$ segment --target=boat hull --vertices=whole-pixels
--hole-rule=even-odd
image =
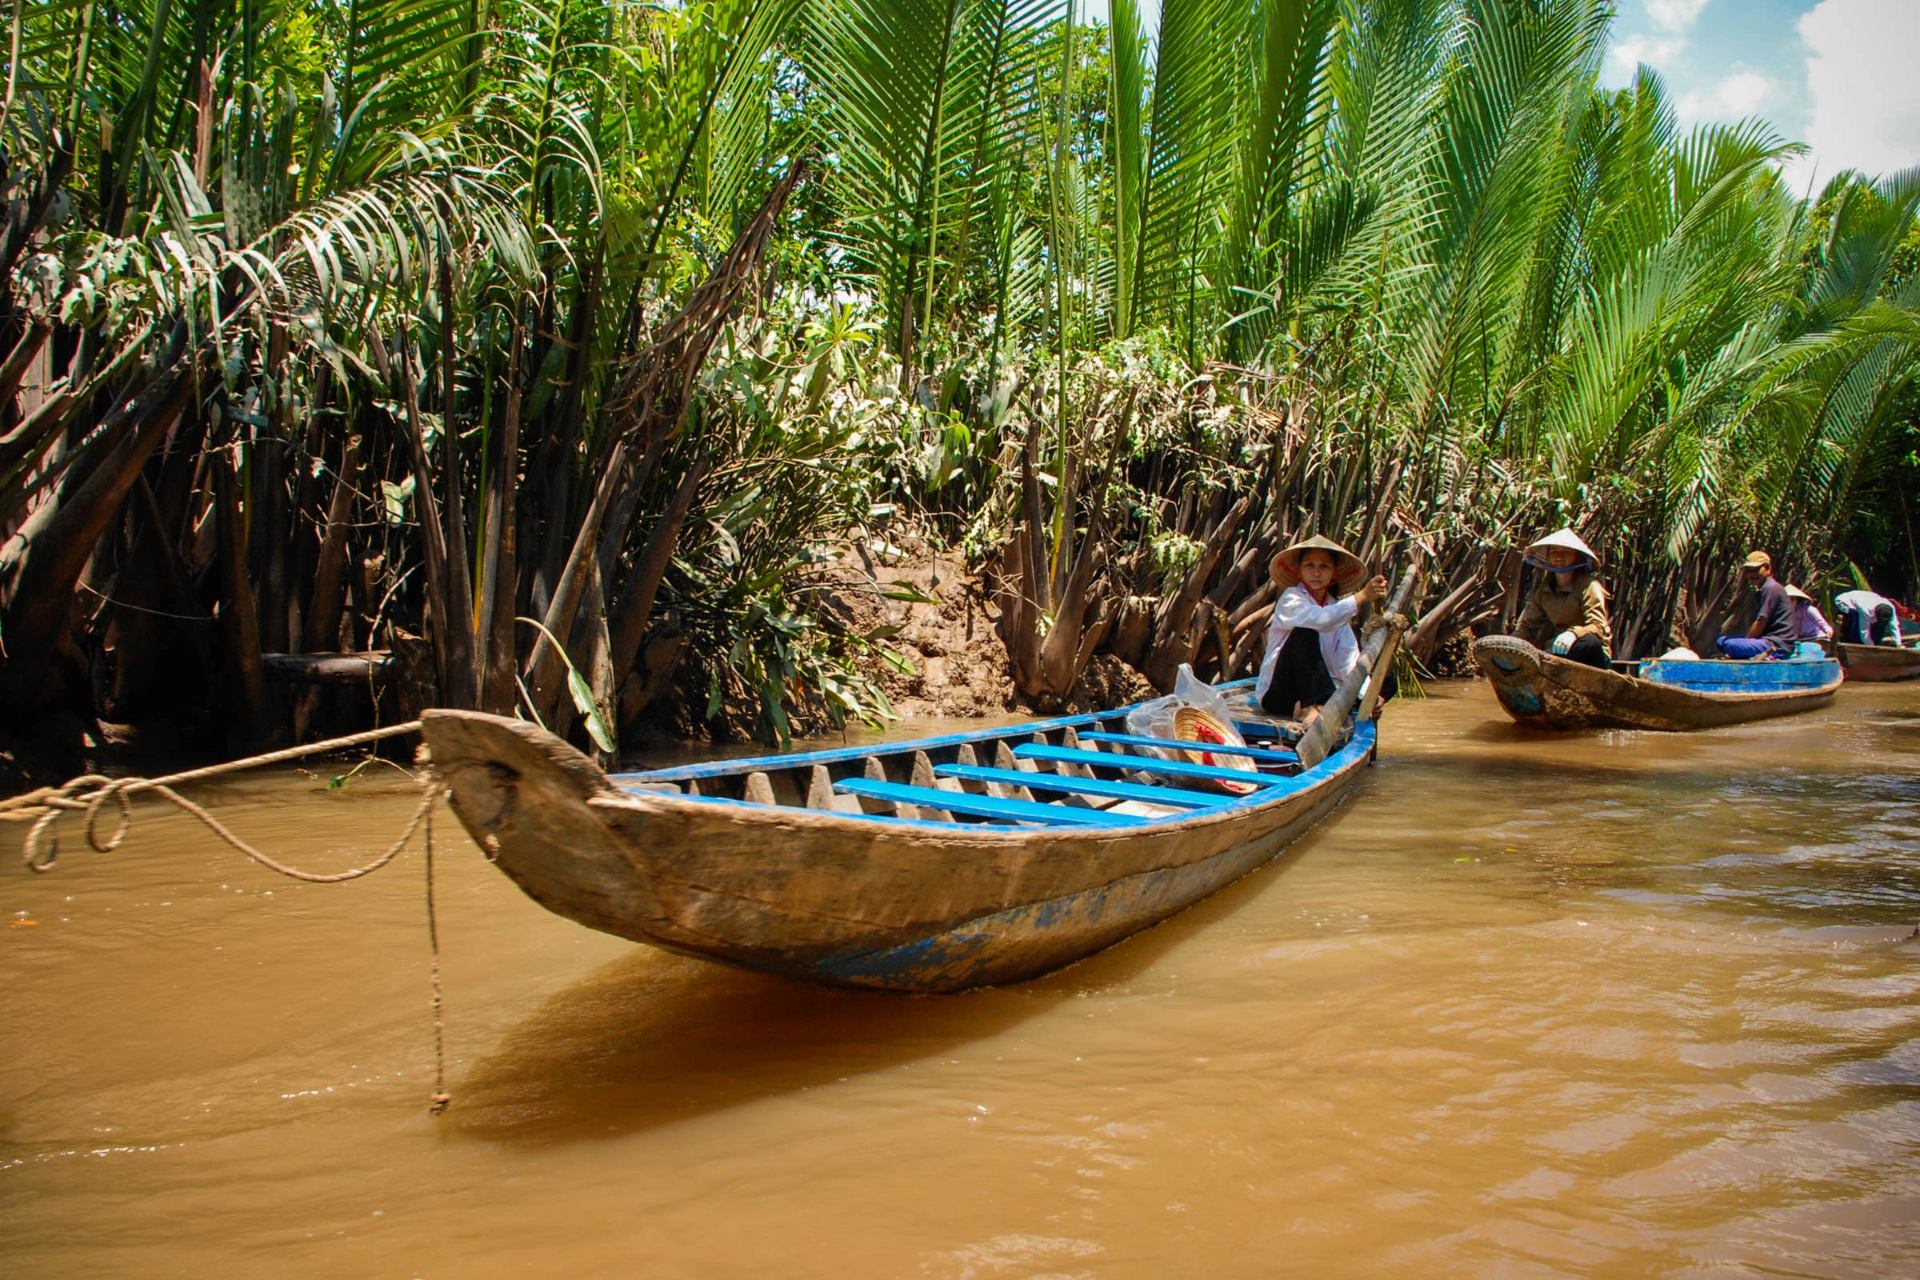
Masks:
[[[1499,636],[1480,639],[1474,646],[1475,660],[1505,710],[1517,723],[1550,730],[1609,728],[1686,731],[1729,725],[1816,709],[1829,703],[1842,680],[1838,666],[1829,660],[1769,663],[1695,662],[1684,664],[1693,687],[1670,682],[1680,674],[1679,663],[1649,663],[1642,669],[1662,678],[1638,678],[1589,666],[1546,653],[1515,637]]]
[[[1885,645],[1867,645],[1838,643],[1833,647],[1849,681],[1887,682],[1920,678],[1920,649]]]
[[[567,744],[523,722],[468,712],[432,711],[422,718],[435,770],[449,783],[453,810],[490,859],[535,901],[572,921],[625,938],[752,969],[844,986],[938,993],[1022,981],[1062,967],[1167,918],[1270,860],[1339,802],[1373,754],[1374,725],[1361,725],[1343,749],[1280,788],[1181,817],[1122,827],[1036,829],[900,819],[623,789]]]

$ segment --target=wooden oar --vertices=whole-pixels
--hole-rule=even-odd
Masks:
[[[1370,715],[1375,704],[1405,618],[1405,611],[1411,602],[1418,580],[1418,568],[1408,567],[1387,606],[1388,615],[1401,617],[1400,623],[1390,623],[1374,631],[1363,645],[1362,658],[1324,706],[1320,715],[1302,737],[1296,749],[1302,767],[1310,769],[1325,759],[1332,749],[1359,695],[1360,687],[1370,672],[1377,673],[1362,714]]]

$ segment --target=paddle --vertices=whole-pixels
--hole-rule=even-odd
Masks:
[[[1321,762],[1331,751],[1359,695],[1360,688],[1370,672],[1379,672],[1380,676],[1369,690],[1362,716],[1371,714],[1395,646],[1407,621],[1405,611],[1410,604],[1418,581],[1417,567],[1408,567],[1387,606],[1388,623],[1372,632],[1362,646],[1362,658],[1324,706],[1320,715],[1302,737],[1295,750],[1303,768],[1311,768]]]

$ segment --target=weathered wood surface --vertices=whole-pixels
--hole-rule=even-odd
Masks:
[[[832,751],[657,771],[614,781],[566,743],[529,724],[477,713],[441,710],[422,716],[434,767],[451,784],[453,809],[490,858],[538,903],[588,927],[682,952],[833,984],[938,992],[1020,981],[1066,965],[1167,917],[1271,859],[1339,801],[1374,749],[1374,725],[1366,723],[1318,768],[1242,799],[1140,819],[1127,826],[1036,828],[845,813],[802,804],[830,766],[840,779],[863,777],[870,759],[905,781],[922,759],[970,760],[981,742],[1028,737],[1025,726],[854,752]],[[796,782],[796,804],[744,803],[748,776]],[[626,788],[698,783],[708,798]]]
[[[1706,691],[1591,667],[1537,649],[1514,636],[1494,636],[1476,641],[1473,655],[1504,709],[1520,724],[1547,729],[1617,728],[1684,731],[1722,726],[1810,710],[1829,703],[1842,680],[1837,666],[1817,685],[1768,689],[1758,685],[1750,692]],[[1706,662],[1693,664],[1705,678],[1708,668],[1726,668],[1729,680],[1741,674],[1779,676],[1790,663],[1755,664]]]
[[[1920,649],[1887,645],[1868,645],[1836,643],[1834,648],[1849,680],[1884,682],[1920,678]]]

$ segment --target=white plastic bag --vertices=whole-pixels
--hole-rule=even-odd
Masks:
[[[1209,713],[1223,726],[1227,746],[1246,746],[1244,739],[1234,727],[1230,704],[1214,687],[1198,679],[1188,664],[1181,664],[1177,673],[1174,693],[1142,704],[1129,713],[1126,719],[1128,732],[1135,735],[1169,739],[1170,743],[1180,741],[1175,726],[1175,714],[1184,705]],[[1170,760],[1184,760],[1182,750],[1203,752],[1202,758],[1215,766],[1257,773],[1257,764],[1250,757],[1207,752],[1205,742],[1185,746],[1170,746],[1166,749],[1148,747],[1140,748]]]
[[[1178,708],[1183,705],[1182,699],[1175,695],[1168,695],[1142,703],[1127,714],[1125,723],[1129,735],[1170,739],[1175,739],[1174,716]],[[1176,759],[1175,751],[1143,746],[1142,751],[1148,751],[1166,759]]]
[[[1214,687],[1198,679],[1188,664],[1182,663],[1178,669],[1173,696],[1185,704],[1207,712],[1226,724],[1237,740],[1238,732],[1231,730],[1232,718],[1230,706],[1224,698]],[[1245,745],[1243,741],[1236,741],[1236,745]]]
[[[1223,746],[1246,746],[1245,739],[1234,725],[1230,705],[1214,687],[1198,679],[1186,663],[1178,668],[1174,697],[1185,704],[1207,713],[1217,721],[1222,731]],[[1258,764],[1249,756],[1210,752],[1204,742],[1185,749],[1199,754],[1200,762],[1209,766],[1258,773]],[[1227,790],[1242,790],[1242,784],[1235,784]]]

